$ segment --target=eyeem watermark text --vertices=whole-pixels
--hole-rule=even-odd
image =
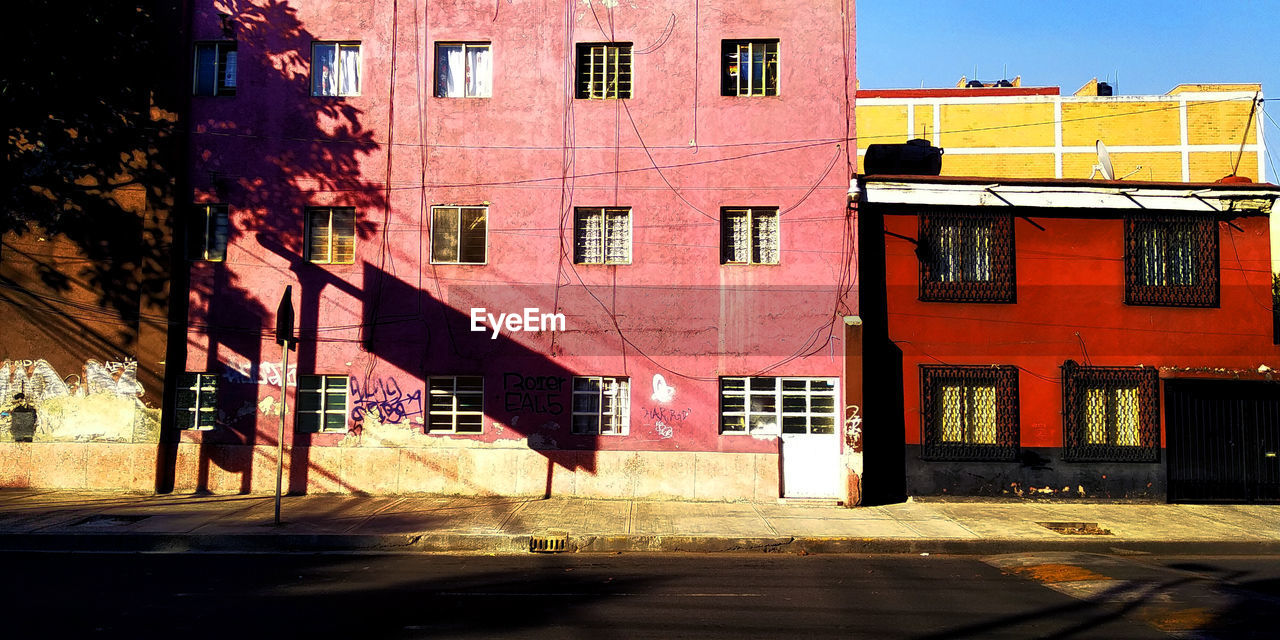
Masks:
[[[496,316],[487,312],[487,308],[472,308],[470,314],[472,332],[481,332],[491,330],[491,339],[497,339],[501,331],[513,332],[560,331],[565,331],[565,316],[560,313],[540,313],[540,308],[524,308],[522,313],[501,313]],[[485,321],[489,327],[484,326]]]

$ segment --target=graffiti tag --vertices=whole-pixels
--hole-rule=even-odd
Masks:
[[[561,399],[561,393],[566,378],[557,376],[525,376],[519,373],[509,372],[503,374],[504,398],[505,411],[510,412],[524,412],[559,415],[565,410]]]
[[[259,384],[280,387],[282,380],[280,364],[264,362],[256,366],[246,361],[239,363],[227,363],[222,377],[232,383],[245,384]],[[287,376],[288,386],[296,387],[297,381],[297,370],[296,365],[289,365]]]
[[[388,424],[400,423],[410,417],[422,414],[422,390],[416,390],[407,394],[402,391],[400,386],[394,378],[376,379],[363,384],[357,379],[352,378],[351,383],[351,395],[353,406],[350,416],[353,421],[362,421],[366,415],[376,414],[380,423]]]

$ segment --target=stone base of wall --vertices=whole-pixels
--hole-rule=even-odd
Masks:
[[[670,499],[717,501],[775,501],[779,496],[779,457],[775,454],[695,452],[552,451],[512,448],[479,448],[303,447],[285,450],[284,484],[291,493],[492,495]],[[157,445],[98,443],[0,443],[0,487],[151,491],[155,488]],[[183,444],[179,445],[175,473],[177,492],[269,493],[275,490],[275,448],[263,446]]]

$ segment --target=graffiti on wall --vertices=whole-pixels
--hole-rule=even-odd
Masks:
[[[256,384],[280,387],[285,376],[281,376],[281,368],[278,363],[264,362],[254,365],[246,360],[238,363],[229,362],[224,365],[223,378],[230,382],[240,384]],[[287,379],[288,386],[297,387],[297,366],[292,364],[288,366]]]
[[[664,377],[660,374],[655,374],[652,381],[653,391],[651,399],[660,403],[666,403],[671,401],[674,397],[676,391],[675,387],[667,383]]]
[[[110,361],[87,360],[79,372],[61,376],[46,359],[30,360],[7,360],[0,364],[0,417],[7,428],[11,410],[22,406],[35,409],[37,438],[43,440],[103,440],[110,441],[151,440],[158,431],[158,410],[148,409],[141,400],[146,390],[137,378],[138,363],[132,360]]]
[[[661,439],[673,438],[676,427],[682,427],[692,413],[691,407],[680,410],[661,407],[651,407],[642,409],[644,420],[652,422],[657,436]]]
[[[362,421],[367,417],[376,417],[379,423],[390,424],[403,422],[410,417],[422,414],[422,390],[415,390],[410,393],[404,393],[396,379],[389,377],[380,379],[374,379],[363,383],[354,377],[351,381],[351,398],[352,402],[351,419],[358,422]]]
[[[561,394],[566,378],[558,376],[527,376],[513,372],[505,372],[503,376],[504,404],[505,410],[510,413],[521,412],[560,415],[564,410]]]

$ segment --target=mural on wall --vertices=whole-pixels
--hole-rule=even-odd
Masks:
[[[130,441],[153,442],[158,438],[159,410],[146,407],[141,399],[145,391],[137,377],[138,362],[130,360],[101,362],[91,359],[86,361],[80,372],[62,376],[44,359],[32,360],[7,360],[0,364],[0,440],[31,439],[38,441]],[[25,428],[34,417],[34,433],[26,433]]]

